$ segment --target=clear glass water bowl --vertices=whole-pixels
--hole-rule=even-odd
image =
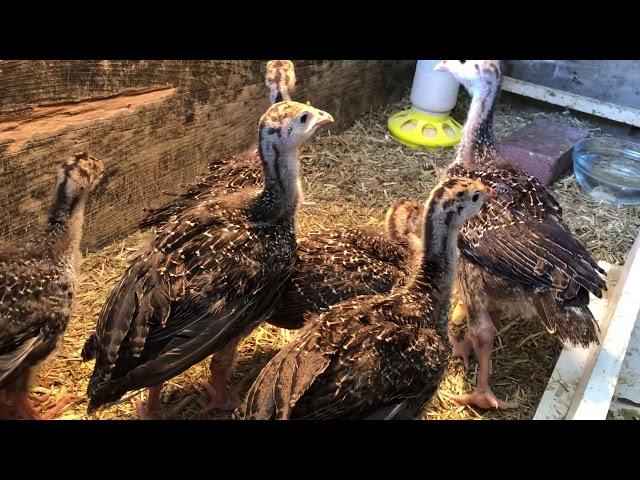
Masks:
[[[574,171],[578,185],[583,192],[595,200],[614,205],[640,205],[640,144],[624,140],[607,137],[595,137],[581,140],[575,144],[572,155]]]

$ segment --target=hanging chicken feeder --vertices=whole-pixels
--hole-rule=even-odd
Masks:
[[[449,73],[433,71],[435,66],[440,60],[418,60],[414,77],[410,98],[412,105],[410,109],[395,113],[389,118],[388,127],[394,137],[401,143],[412,148],[429,147],[450,147],[459,143],[462,136],[462,127],[459,123],[449,116],[457,101],[459,84]]]

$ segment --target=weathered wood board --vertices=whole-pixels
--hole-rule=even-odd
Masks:
[[[602,344],[592,362],[587,365],[575,397],[567,414],[568,419],[605,419],[609,412],[634,327],[640,314],[640,299],[637,294],[640,281],[640,236],[638,236],[630,250],[619,278],[618,283],[612,295],[605,324],[602,328]]]
[[[636,127],[640,127],[640,110],[629,107],[607,102],[584,96],[513,78],[514,77],[504,76],[502,86],[502,91],[513,93],[559,106],[620,123]]]
[[[640,417],[640,383],[640,355],[640,301],[637,294],[640,277],[640,237],[638,235],[623,267],[599,263],[607,272],[608,289],[601,300],[591,296],[590,307],[601,328],[601,344],[585,348],[564,347],[537,410],[534,419],[579,419],[636,418]]]
[[[598,344],[587,347],[574,346],[566,345],[562,350],[534,416],[534,420],[565,420],[577,393],[580,384],[589,364],[592,364],[599,350]],[[612,265],[602,261],[598,264],[607,272],[607,282],[608,290],[604,292],[602,299],[590,294],[589,307],[600,327],[605,327],[610,302],[615,291],[622,267],[616,265]]]
[[[268,106],[263,61],[191,61],[0,61],[0,211],[0,239],[16,241],[28,235],[44,218],[54,183],[56,169],[62,159],[81,149],[104,160],[106,165],[105,179],[93,194],[88,206],[83,247],[94,250],[135,230],[147,207],[156,207],[170,201],[163,191],[173,191],[205,172],[207,162],[240,152],[256,142],[257,121]],[[398,100],[411,84],[415,62],[374,60],[308,61],[295,61],[298,83],[294,98],[330,112],[337,121],[331,128],[336,132],[351,125],[357,117],[370,109]]]
[[[640,419],[640,319],[636,321],[622,366],[607,418],[618,419]]]
[[[514,78],[579,95],[635,109],[640,109],[640,60],[507,60],[505,64],[504,73]]]

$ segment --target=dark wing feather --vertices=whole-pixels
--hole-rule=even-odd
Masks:
[[[246,419],[285,419],[290,417],[292,402],[298,399],[309,387],[313,382],[329,365],[333,351],[328,351],[315,347],[314,343],[317,339],[317,323],[309,322],[308,326],[301,330],[295,340],[283,347],[261,371],[254,383],[248,392],[239,417]]]
[[[196,182],[187,186],[184,192],[177,194],[172,202],[164,207],[148,210],[148,215],[140,222],[139,227],[143,229],[153,226],[160,226],[189,208],[204,201],[241,190],[246,187],[260,187],[263,183],[263,173],[260,159],[256,150],[252,149],[247,152],[217,161],[208,164],[209,173],[201,178]]]
[[[586,249],[575,238],[561,218],[561,209],[548,191],[532,177],[513,169],[490,167],[482,171],[469,170],[457,165],[448,171],[450,175],[477,178],[501,192],[496,198],[485,203],[481,212],[465,224],[459,238],[459,245],[462,253],[473,262],[482,266],[491,273],[532,288],[545,290],[553,289],[558,291],[559,300],[566,300],[576,293],[579,285],[600,297],[607,284],[600,275],[602,271]]]
[[[4,388],[26,373],[35,365],[46,358],[54,350],[58,339],[63,333],[67,326],[72,299],[73,281],[67,272],[60,269],[54,262],[42,255],[34,257],[27,250],[15,248],[12,255],[4,260],[0,259],[0,389]]]
[[[131,368],[141,361],[140,355],[144,349],[149,328],[162,328],[162,319],[169,317],[171,310],[171,302],[166,302],[163,309],[151,309],[147,296],[167,297],[166,291],[168,287],[158,270],[163,257],[160,252],[143,254],[135,260],[112,291],[99,316],[94,339],[90,338],[85,345],[86,358],[96,358],[96,363],[88,387],[88,393],[94,403],[99,403],[103,399],[95,392],[113,376],[118,377],[123,369]],[[104,400],[106,401],[115,400],[120,395]],[[91,404],[90,411],[99,405]]]
[[[44,339],[39,333],[35,335],[24,339],[13,348],[5,353],[0,354],[0,390],[10,384],[12,379],[16,377],[16,370],[21,367],[26,358],[35,350],[42,346]]]
[[[361,297],[356,301],[343,302],[307,325],[298,336],[269,362],[248,393],[242,416],[251,419],[286,418],[308,419],[363,418],[380,408],[420,398],[422,403],[426,391],[432,394],[444,371],[448,349],[433,331],[402,326],[383,320],[394,308],[394,302],[380,297]]]
[[[269,313],[293,264],[295,237],[292,227],[269,224],[256,225],[240,214],[231,214],[211,203],[185,212],[174,223],[170,222],[157,233],[152,250],[139,257],[113,292],[100,317],[97,331],[100,343],[94,374],[90,383],[91,409],[119,397],[127,390],[154,385],[168,379],[209,355],[243,330],[253,326]]]
[[[359,295],[372,295],[389,292],[394,286],[403,282],[411,268],[412,252],[408,243],[399,243],[364,231],[347,229],[339,231],[321,231],[309,233],[306,237],[300,240],[296,254],[297,258],[293,273],[284,288],[283,300],[280,307],[268,321],[274,325],[286,328],[300,328],[304,323],[304,315],[311,313],[317,313],[330,306]]]
[[[213,314],[207,305],[202,305],[199,309],[191,308],[180,314],[172,315],[170,328],[176,332],[169,336],[163,330],[156,330],[157,335],[148,335],[147,347],[153,351],[155,344],[164,345],[160,353],[155,357],[133,368],[125,376],[103,384],[95,390],[94,395],[107,395],[114,391],[128,391],[159,384],[181,373],[191,366],[203,360],[243,332],[257,324],[248,321],[256,310],[267,308],[276,300],[280,289],[276,284],[269,291],[272,296],[258,296],[255,301],[243,298],[234,302],[229,302],[225,307]],[[174,325],[182,325],[179,331]]]
[[[325,371],[297,403],[293,418],[306,419],[357,419],[375,417],[380,411],[404,403],[414,404],[414,408],[402,412],[410,418],[415,418],[437,388],[445,369],[448,348],[433,330],[420,332],[390,323],[377,323],[372,325],[357,325],[341,346],[339,353]]]
[[[91,360],[95,360],[97,350],[99,346],[97,335],[94,331],[89,337],[86,341],[81,352],[81,356],[83,363]]]

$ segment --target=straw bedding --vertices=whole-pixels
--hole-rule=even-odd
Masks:
[[[437,171],[449,163],[454,153],[451,149],[426,151],[412,150],[397,143],[388,133],[386,122],[390,114],[409,105],[407,99],[399,103],[367,114],[339,136],[323,131],[304,149],[301,168],[305,198],[299,217],[299,234],[317,227],[368,226],[381,225],[385,210],[395,199],[408,198],[424,201],[435,182]],[[449,396],[471,390],[475,380],[476,362],[466,374],[457,360],[452,362],[441,388],[424,413],[425,419],[527,419],[533,416],[561,348],[559,342],[542,331],[537,324],[526,323],[514,318],[504,320],[497,328],[492,384],[497,395],[507,400],[520,402],[519,409],[504,411],[482,411],[456,405]],[[86,419],[86,387],[94,362],[80,362],[80,351],[85,340],[92,331],[99,311],[108,294],[143,240],[144,234],[137,233],[85,257],[75,311],[61,347],[42,367],[39,375],[41,386],[34,387],[35,393],[51,392],[51,399],[38,407],[47,408],[55,398],[67,393],[78,394],[78,400],[65,408],[59,418]],[[575,233],[599,259],[621,264],[640,226],[640,209],[604,207],[580,194],[572,176],[557,183],[552,190],[565,210],[565,217]],[[248,373],[266,363],[295,333],[269,326],[261,326],[242,343],[233,381],[239,381]],[[197,383],[208,375],[208,362],[202,362],[165,384],[163,406],[167,410],[186,397],[192,399],[178,418],[196,419],[204,401],[204,389]],[[540,116],[588,129],[597,134],[597,127],[580,121],[568,113],[522,114],[503,98],[496,113],[495,128],[498,139]],[[135,400],[141,398],[139,393],[90,417],[96,419],[136,419]],[[462,96],[454,112],[456,119],[464,121],[469,98]],[[225,419],[231,416],[214,412],[205,418]]]

